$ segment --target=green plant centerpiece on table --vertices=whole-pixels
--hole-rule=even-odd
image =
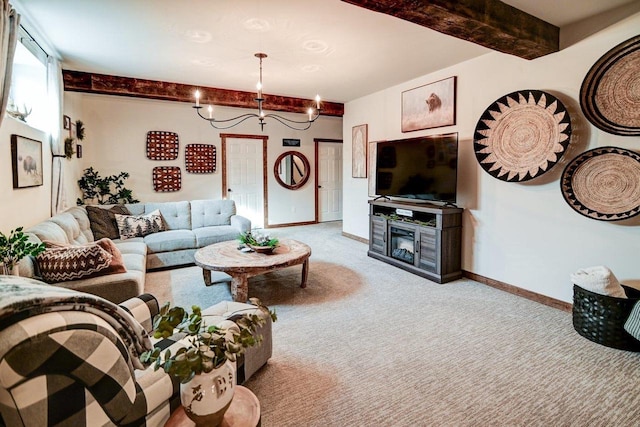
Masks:
[[[158,348],[143,353],[140,358],[141,362],[146,364],[155,363],[154,371],[162,367],[166,373],[179,379],[181,383],[181,401],[187,416],[199,425],[219,425],[231,401],[235,387],[235,362],[238,356],[243,354],[247,348],[260,343],[263,337],[256,335],[257,328],[265,323],[268,315],[272,321],[278,320],[275,311],[271,311],[256,298],[250,300],[259,313],[245,313],[232,321],[235,325],[225,328],[214,325],[206,326],[200,307],[192,305],[192,313],[188,314],[182,307],[170,307],[169,303],[165,304],[154,319],[154,338],[167,338],[177,332],[186,333],[183,341],[187,344],[172,354],[169,348],[164,353]]]
[[[12,274],[14,269],[14,268],[21,259],[29,255],[36,256],[45,250],[45,246],[44,243],[36,244],[37,243],[28,242],[28,236],[23,233],[23,227],[19,227],[11,231],[8,237],[0,231],[0,260],[3,265],[3,274]]]
[[[278,238],[273,238],[268,234],[257,231],[248,231],[239,235],[238,240],[255,251],[260,252],[271,252],[278,246],[279,242]]]

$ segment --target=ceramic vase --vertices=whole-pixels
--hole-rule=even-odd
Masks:
[[[217,427],[222,423],[224,415],[231,403],[234,394],[236,382],[236,362],[226,361],[224,364],[208,373],[204,373],[197,375],[189,382],[185,384],[180,384],[180,388],[181,402],[187,416],[199,427]]]

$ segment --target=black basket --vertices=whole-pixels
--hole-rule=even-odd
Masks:
[[[640,299],[640,290],[622,285],[627,297],[627,299],[598,294],[584,289],[574,284],[573,309],[573,326],[580,335],[594,342],[613,348],[630,351],[640,352],[640,342],[624,330],[624,325],[633,307]]]

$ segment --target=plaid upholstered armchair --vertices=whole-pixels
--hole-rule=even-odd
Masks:
[[[105,425],[133,426],[162,425],[168,418],[172,408],[179,404],[178,384],[161,370],[146,369],[140,364],[138,356],[152,345],[147,333],[152,327],[152,318],[158,311],[158,304],[154,297],[147,294],[127,301],[119,306],[95,296],[44,284],[36,280],[0,275],[0,425],[25,426],[66,425],[72,426]]]

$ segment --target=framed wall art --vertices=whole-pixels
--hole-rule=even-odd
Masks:
[[[63,129],[66,130],[70,130],[71,128],[71,119],[69,116],[65,115],[63,115]]]
[[[364,124],[352,127],[352,178],[367,178],[367,167],[368,125]]]
[[[43,171],[42,148],[42,142],[13,134],[11,138],[12,166],[13,170],[13,188],[21,188],[39,186],[43,185]]]
[[[407,132],[453,125],[456,123],[455,105],[456,95],[456,78],[455,76],[402,92],[402,109],[401,120],[402,132]]]
[[[375,174],[377,158],[377,142],[370,142],[368,148],[368,170],[370,171],[368,179],[368,196],[376,196],[376,189]]]

